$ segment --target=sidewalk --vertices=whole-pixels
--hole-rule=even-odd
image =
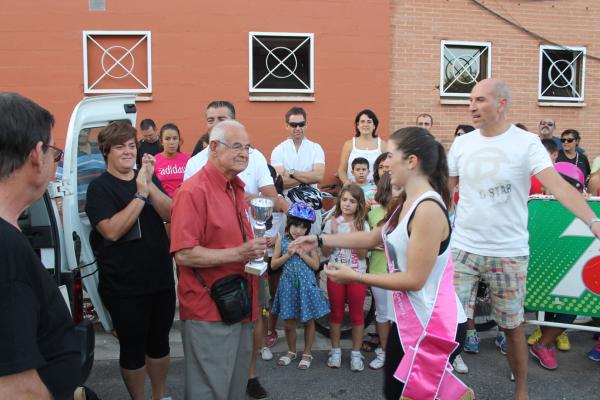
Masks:
[[[102,328],[100,324],[96,324],[95,337],[95,360],[115,360],[119,358],[119,351],[118,340],[110,333],[105,332]],[[171,350],[170,354],[172,358],[183,357],[183,349],[181,335],[181,323],[177,314],[170,333],[170,344]],[[283,353],[287,351],[287,346],[283,327],[277,329],[279,337],[276,343],[271,349],[274,353]],[[328,338],[316,332],[313,348],[315,351],[324,350],[330,350],[331,346]],[[297,347],[300,352],[304,346],[304,333],[302,328],[297,328]],[[351,349],[351,339],[341,339],[341,345],[342,349]],[[369,332],[374,328],[371,326],[368,330]]]

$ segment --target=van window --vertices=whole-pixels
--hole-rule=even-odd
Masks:
[[[85,208],[87,188],[90,182],[102,174],[106,168],[106,164],[98,146],[98,133],[104,127],[95,127],[93,128],[85,128],[80,131],[78,138],[77,167],[77,184],[79,213],[84,212]]]

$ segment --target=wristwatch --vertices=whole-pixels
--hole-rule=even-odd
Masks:
[[[136,192],[133,197],[141,200],[148,204],[149,202],[149,200],[147,196],[145,196],[138,192]]]
[[[293,178],[293,176],[295,173],[296,172],[295,169],[288,169],[290,170],[286,171],[288,176]]]
[[[593,224],[597,222],[600,222],[600,218],[596,217],[592,218],[591,218],[588,223],[588,227],[591,229]]]

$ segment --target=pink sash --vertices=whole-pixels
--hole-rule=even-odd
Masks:
[[[440,281],[436,298],[430,319],[425,328],[421,323],[414,309],[406,291],[393,291],[393,302],[397,322],[398,334],[405,354],[394,374],[395,378],[404,383],[404,387],[401,398],[424,400],[431,399],[448,400],[465,399],[471,398],[472,391],[452,373],[453,369],[448,359],[459,344],[455,341],[457,322],[457,306],[453,281],[453,262],[450,256]],[[396,271],[389,252],[386,239],[387,223],[382,232],[384,247],[390,274]]]

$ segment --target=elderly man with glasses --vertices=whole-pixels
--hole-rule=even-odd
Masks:
[[[208,163],[194,176],[183,183],[175,197],[172,213],[171,240],[171,249],[180,270],[178,288],[183,345],[185,358],[184,373],[185,378],[184,389],[186,399],[245,399],[252,349],[252,322],[258,318],[258,287],[256,277],[243,273],[246,261],[263,256],[266,249],[266,238],[253,239],[252,229],[246,213],[246,203],[244,199],[244,184],[238,175],[247,168],[252,150],[245,127],[237,121],[228,120],[219,123],[211,130]],[[251,314],[238,322],[228,324],[222,321],[228,316],[222,314],[212,297],[210,288],[218,281],[236,275],[246,276],[251,302]]]
[[[51,132],[55,119],[49,112],[30,100],[15,93],[0,93],[0,199],[0,255],[2,262],[0,271],[0,398],[5,399],[62,399],[73,398],[73,392],[81,380],[79,364],[81,355],[74,325],[67,306],[54,280],[47,272],[25,235],[21,232],[18,221],[22,212],[43,195],[52,176],[56,163],[62,158],[62,150],[54,146]]]

